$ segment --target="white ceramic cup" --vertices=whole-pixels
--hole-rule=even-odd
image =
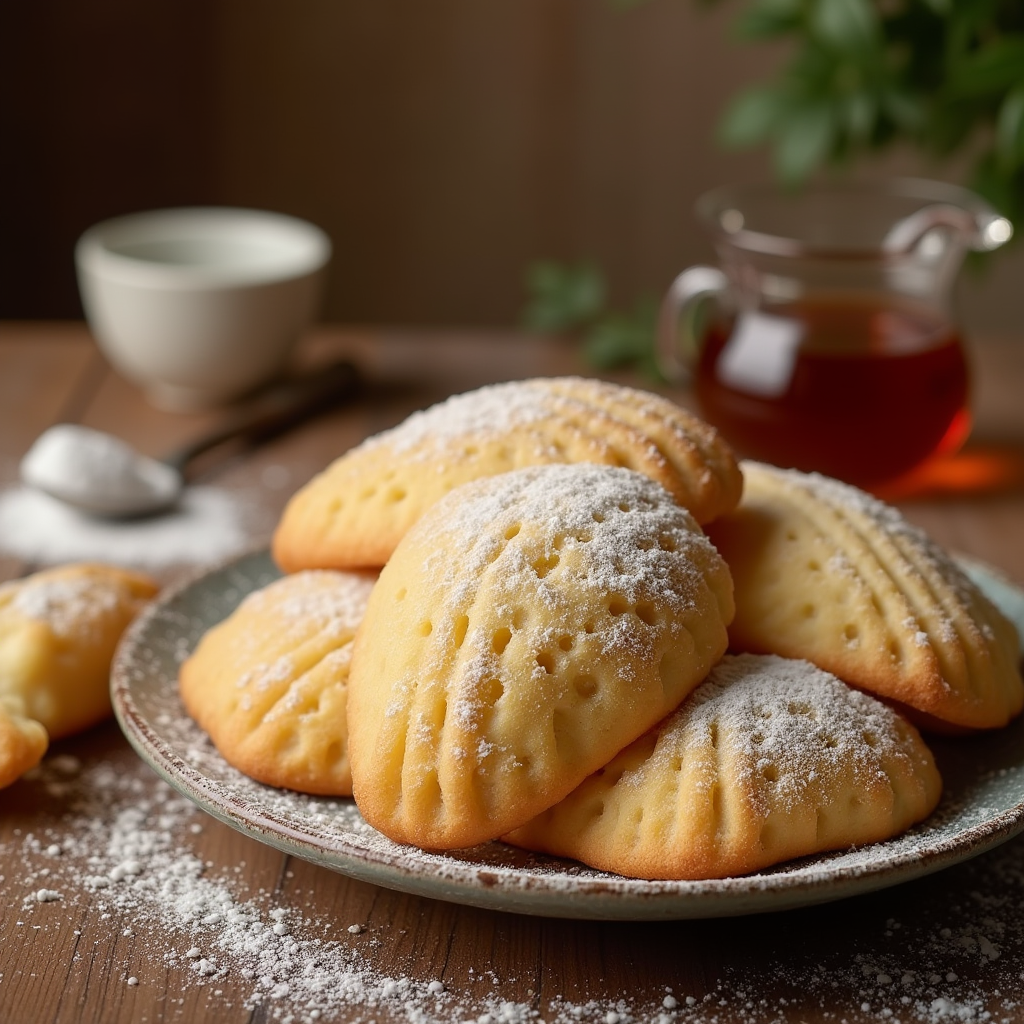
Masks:
[[[88,322],[105,356],[120,373],[142,386],[152,403],[165,408],[192,409],[220,405],[248,392],[280,373],[298,336],[310,325],[317,311],[332,243],[323,231],[308,222],[271,212],[230,208],[182,208],[134,214],[96,224],[79,239],[75,253],[80,291]]]

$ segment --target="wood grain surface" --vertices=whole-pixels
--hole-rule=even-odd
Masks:
[[[232,969],[208,979],[184,953],[202,934],[169,926],[160,915],[119,905],[108,890],[82,886],[49,903],[32,898],[59,865],[51,846],[73,850],[82,815],[50,773],[22,780],[0,793],[0,1022],[252,1022],[273,1020],[551,1022],[728,1024],[751,1021],[1024,1021],[1024,841],[1018,840],[967,863],[901,887],[808,909],[743,918],[662,923],[594,923],[501,914],[390,892],[283,855],[200,813],[174,812],[173,850],[202,862],[204,876],[229,886],[235,900],[288,911],[295,936],[335,942],[366,964],[363,980],[408,979],[410,997],[371,1004],[355,995],[315,1010],[285,991],[253,998],[260,982]],[[363,398],[261,448],[207,464],[202,481],[243,490],[262,506],[262,529],[267,530],[290,492],[350,445],[446,394],[500,379],[583,370],[570,346],[516,334],[322,330],[302,351],[307,363],[348,352],[361,364],[370,382]],[[938,468],[897,498],[907,514],[944,544],[989,562],[1024,584],[1024,363],[1018,343],[992,341],[976,351],[976,432],[956,463]],[[151,408],[135,387],[109,372],[82,326],[72,324],[0,326],[0,487],[14,487],[18,460],[36,435],[55,421],[75,421],[119,432],[149,454],[160,453],[216,420],[218,414],[174,415]],[[159,803],[169,793],[131,750],[113,722],[55,746],[50,754],[78,759],[77,779],[107,764],[120,792]],[[0,553],[0,579],[14,578],[38,567]],[[430,981],[443,982],[443,995],[424,994]]]

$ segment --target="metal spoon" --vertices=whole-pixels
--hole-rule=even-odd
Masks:
[[[342,361],[273,386],[228,417],[220,426],[159,459],[145,457],[115,436],[73,424],[60,424],[42,433],[22,460],[20,470],[23,482],[91,515],[106,518],[127,518],[154,514],[169,509],[179,500],[186,483],[185,470],[194,459],[230,440],[241,439],[253,445],[278,434],[328,408],[353,397],[360,385],[358,372],[350,362]]]

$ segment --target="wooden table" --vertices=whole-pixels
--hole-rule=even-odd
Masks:
[[[158,818],[170,792],[136,756],[112,723],[55,746],[47,770],[0,793],[0,1022],[51,1022],[341,1020],[630,1022],[635,1020],[716,1022],[759,1021],[965,1020],[1024,1021],[1024,843],[1021,839],[963,865],[903,886],[817,907],[754,917],[662,923],[590,923],[507,915],[408,896],[364,884],[283,855],[172,801]],[[262,542],[289,492],[360,438],[449,393],[501,379],[582,370],[571,347],[515,334],[397,332],[324,329],[303,350],[307,360],[351,352],[373,382],[366,398],[259,449],[209,465],[203,481],[253,494],[265,514],[251,539]],[[153,410],[135,389],[110,371],[79,324],[11,324],[0,328],[0,486],[14,486],[18,459],[44,427],[69,420],[126,434],[139,449],[156,454],[204,428],[217,414],[176,415]],[[1024,583],[1024,355],[1017,344],[991,342],[976,351],[977,430],[964,458],[931,477],[927,494],[902,500],[907,515],[948,546],[992,563]],[[88,859],[114,840],[104,834],[82,838],[83,816],[99,813],[105,828],[124,828],[137,804],[173,857],[187,863],[245,912],[256,906],[266,926],[285,920],[282,950],[294,949],[295,963],[323,948],[331,998],[309,999],[310,983],[295,983],[296,967],[280,960],[267,979],[210,947],[210,930],[155,911],[155,899],[130,901],[88,880]],[[0,580],[37,568],[0,552]],[[83,796],[82,787],[98,779],[107,787]],[[62,891],[59,899],[39,901],[38,890]]]

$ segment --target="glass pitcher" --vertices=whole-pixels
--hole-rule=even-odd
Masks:
[[[780,465],[818,471],[866,486],[897,478],[934,454],[956,450],[969,433],[968,372],[963,345],[951,312],[951,287],[967,250],[994,250],[1012,236],[1012,225],[971,192],[948,184],[912,179],[892,179],[877,183],[821,186],[787,194],[769,186],[722,187],[700,197],[696,216],[711,233],[721,267],[691,267],[676,278],[663,303],[658,338],[658,363],[669,380],[691,379],[703,413],[743,454]]]

